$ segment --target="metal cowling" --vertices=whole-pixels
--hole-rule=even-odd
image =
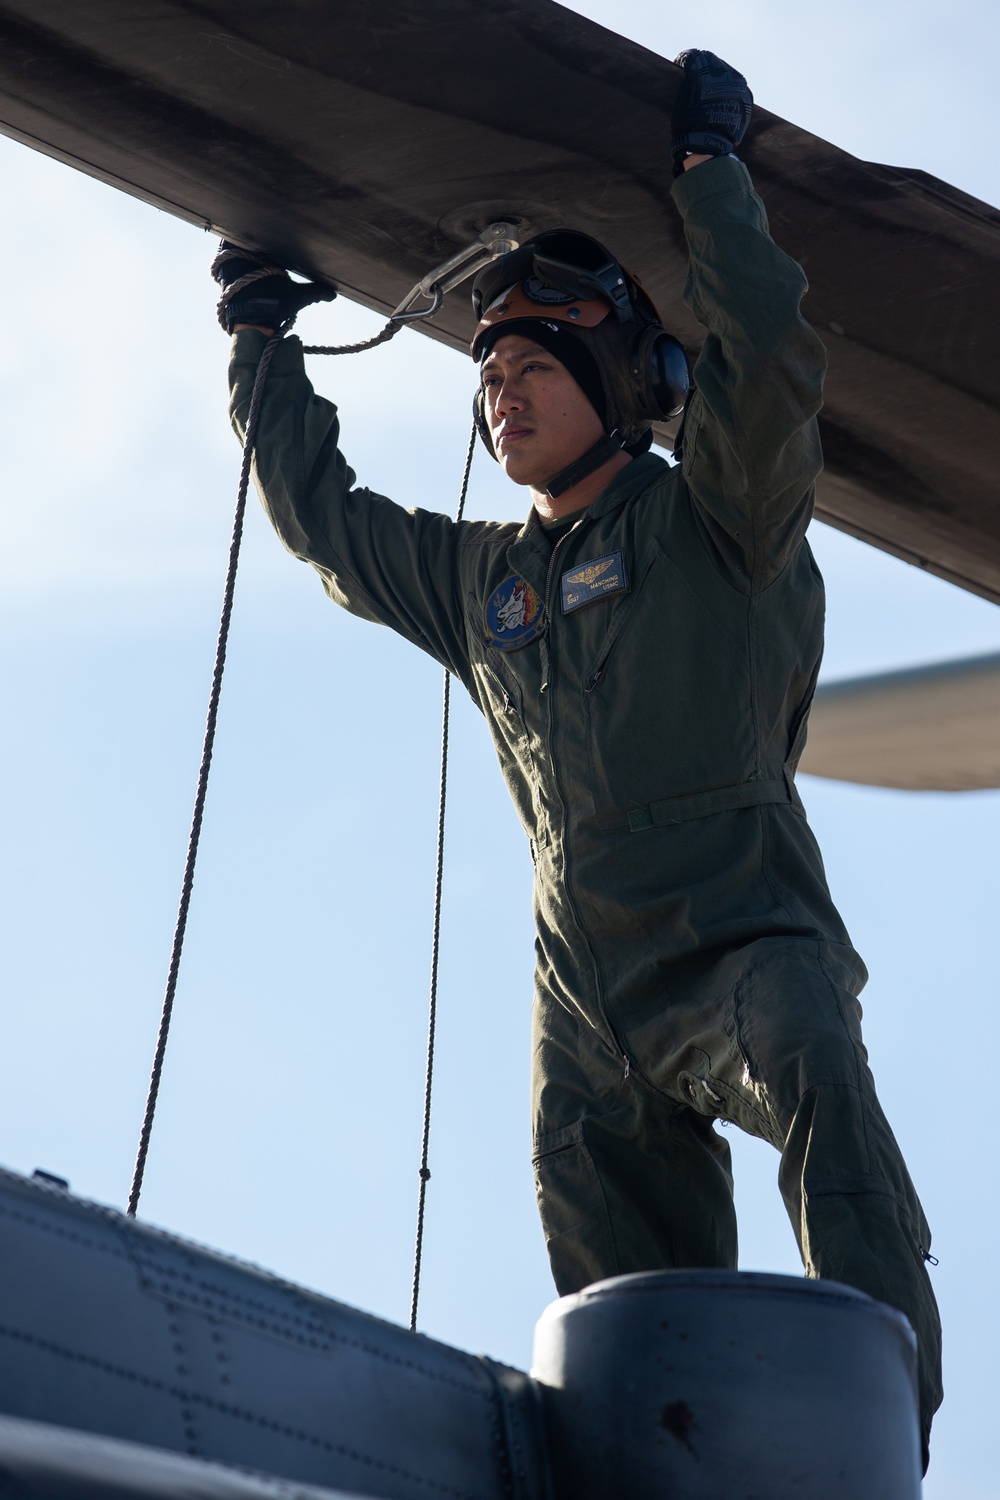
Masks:
[[[914,1336],[904,1315],[846,1286],[785,1276],[723,1271],[681,1271],[624,1276],[599,1283],[549,1306],[538,1325],[532,1374],[541,1384],[557,1500],[749,1500],[917,1500],[921,1488]]]

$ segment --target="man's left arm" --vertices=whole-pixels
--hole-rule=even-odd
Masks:
[[[706,330],[706,338],[694,372],[695,391],[685,420],[682,463],[685,479],[721,553],[739,562],[751,588],[765,587],[781,571],[801,540],[811,516],[814,482],[823,464],[816,417],[821,407],[826,355],[822,342],[801,316],[800,303],[808,285],[801,269],[770,237],[765,210],[744,165],[730,155],[699,163],[678,177],[673,193],[683,218],[691,258],[684,299]]]

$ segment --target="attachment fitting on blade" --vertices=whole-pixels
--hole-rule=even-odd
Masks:
[[[407,323],[433,316],[439,309],[446,293],[477,272],[488,262],[518,248],[519,242],[517,237],[520,227],[506,221],[496,221],[489,224],[475,240],[428,273],[415,285],[390,316],[390,322]],[[427,307],[414,307],[422,299],[430,299]]]

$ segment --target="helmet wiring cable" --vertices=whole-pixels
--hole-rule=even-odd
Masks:
[[[424,1240],[427,1185],[431,1176],[428,1164],[435,1054],[442,905],[450,730],[450,703],[451,673],[445,667],[443,682],[438,814],[431,954],[427,1046],[415,1243],[409,1326],[410,1332],[416,1332]],[[477,425],[474,420],[470,436],[455,521],[459,523],[463,519],[478,433]]]

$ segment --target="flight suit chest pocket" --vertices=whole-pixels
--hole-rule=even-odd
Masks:
[[[623,593],[612,605],[610,617],[588,664],[584,681],[584,689],[587,694],[594,692],[602,682],[608,672],[612,657],[626,631],[627,625],[659,555],[658,545],[654,541],[643,554],[628,592]]]
[[[526,736],[523,706],[523,686],[516,671],[512,669],[505,655],[484,639],[481,632],[474,630],[472,634],[472,665],[479,691],[480,705],[487,717],[507,741],[517,742]],[[470,612],[479,608],[473,596],[469,597]]]
[[[520,684],[500,666],[486,659],[473,662],[477,675],[485,685],[490,700],[494,709],[494,717],[502,719],[517,736],[524,732],[523,696]]]

